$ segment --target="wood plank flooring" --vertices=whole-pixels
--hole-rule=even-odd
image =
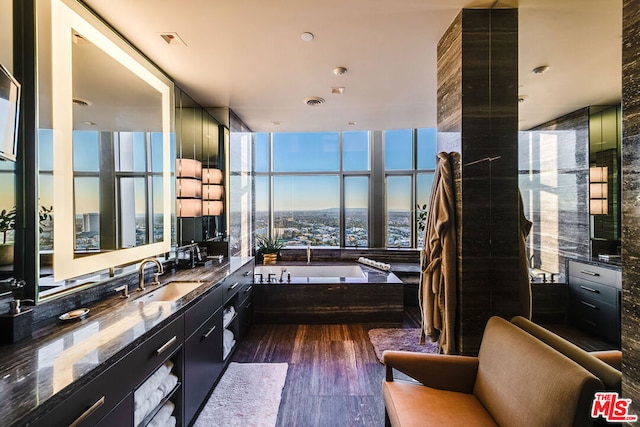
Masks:
[[[384,375],[384,367],[377,359],[367,333],[369,329],[381,327],[400,327],[399,324],[298,325],[280,325],[259,324],[253,325],[233,356],[232,361],[244,363],[289,363],[289,368],[278,416],[277,426],[323,427],[328,426],[384,426],[384,407],[381,390],[381,385]],[[413,328],[421,326],[418,307],[406,307],[402,328]],[[579,334],[580,338],[578,345],[587,345],[589,350],[611,348],[597,340],[592,341]],[[560,327],[557,332],[577,336],[570,328]]]

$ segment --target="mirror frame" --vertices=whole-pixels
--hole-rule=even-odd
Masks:
[[[52,67],[52,112],[54,159],[53,163],[54,203],[54,280],[59,281],[113,267],[148,257],[169,252],[171,248],[171,162],[170,155],[171,87],[163,81],[106,35],[60,0],[53,0],[51,12],[51,53],[57,64]],[[155,243],[82,257],[74,257],[75,222],[74,217],[73,166],[72,135],[73,130],[72,47],[72,31],[77,31],[85,38],[139,77],[162,95],[163,173],[163,215],[163,241]]]

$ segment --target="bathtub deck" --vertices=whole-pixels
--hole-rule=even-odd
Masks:
[[[401,323],[403,318],[403,299],[404,293],[402,283],[345,283],[341,284],[257,284],[253,285],[254,322],[260,324],[338,324],[382,322]]]

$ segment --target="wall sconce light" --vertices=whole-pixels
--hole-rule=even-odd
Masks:
[[[203,216],[215,216],[222,215],[224,208],[223,200],[224,188],[222,184],[223,180],[223,174],[220,169],[210,168],[204,168],[202,176],[202,197],[203,201],[202,204]]]
[[[194,217],[198,217],[202,216],[202,165],[200,161],[189,159],[176,159],[176,215],[181,218]]]
[[[597,167],[590,167],[589,181],[590,213],[592,215],[608,215],[608,167],[597,166]]]

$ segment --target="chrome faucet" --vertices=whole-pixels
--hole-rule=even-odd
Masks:
[[[155,258],[147,258],[142,260],[140,264],[138,274],[139,272],[139,284],[138,291],[145,291],[144,274],[144,269],[147,263],[155,263],[157,270],[153,275],[153,282],[151,282],[151,285],[159,285],[159,275],[163,274],[164,272],[162,264]]]
[[[307,260],[307,264],[310,264],[311,262],[311,248],[310,244],[308,244],[306,250]]]

